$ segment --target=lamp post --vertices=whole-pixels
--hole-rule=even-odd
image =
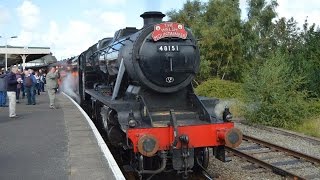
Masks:
[[[4,38],[5,40],[5,71],[9,70],[8,69],[8,62],[7,57],[8,59],[7,54],[7,48],[8,44],[7,43],[8,39],[11,39],[19,37],[17,36],[12,36],[8,38],[9,37],[4,37],[0,36],[0,38]]]

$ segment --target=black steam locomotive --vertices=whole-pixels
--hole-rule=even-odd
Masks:
[[[140,29],[129,27],[118,30],[112,38],[104,38],[84,52],[78,57],[79,75],[79,85],[80,103],[96,123],[100,124],[112,146],[116,147],[121,151],[129,166],[141,175],[150,175],[159,173],[165,170],[174,170],[186,177],[191,172],[207,168],[209,160],[209,148],[213,148],[214,156],[223,161],[225,160],[224,151],[224,146],[238,146],[242,138],[241,132],[234,128],[233,123],[229,121],[231,115],[227,108],[223,113],[223,117],[219,118],[213,111],[219,100],[198,97],[193,90],[192,81],[199,69],[200,56],[196,40],[189,29],[185,28],[182,24],[173,22],[161,22],[165,15],[160,12],[145,12],[141,16],[144,20],[144,26]]]

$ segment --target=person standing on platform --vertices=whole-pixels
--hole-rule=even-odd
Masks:
[[[31,97],[32,105],[36,105],[36,97],[35,99],[36,91],[36,85],[37,81],[34,75],[34,73],[33,69],[28,69],[29,73],[30,76],[32,80],[31,93]]]
[[[36,80],[36,83],[35,88],[36,94],[40,95],[40,88],[41,90],[40,85],[40,76],[38,72],[36,71],[34,76]]]
[[[50,103],[50,107],[51,109],[55,109],[55,97],[56,89],[58,85],[58,69],[57,71],[55,67],[51,67],[50,66],[49,71],[46,76],[46,84],[47,90],[49,97]]]
[[[24,82],[22,81],[21,85],[21,86],[22,99],[26,98],[25,97],[25,93],[26,95],[24,88]],[[22,70],[21,75],[22,80],[23,80],[24,80],[25,75],[24,71],[25,73],[25,70]]]
[[[45,78],[45,74],[42,70],[42,69],[39,70],[40,82],[40,91],[42,92],[46,92],[44,90]]]
[[[21,78],[17,79],[16,76],[18,69],[18,67],[17,66],[13,66],[12,68],[11,66],[11,72],[6,76],[7,82],[7,93],[9,101],[9,116],[10,118],[14,118],[17,117],[16,112],[16,98],[17,84],[21,82],[22,81]]]
[[[22,81],[21,81],[17,84],[16,99],[16,103],[19,103],[20,95],[20,93],[22,85]],[[19,79],[19,78],[22,79],[21,72],[21,71],[19,68],[16,75],[16,78]]]
[[[32,92],[33,94],[32,86],[33,84],[32,79],[28,70],[25,70],[24,73],[24,81],[23,79],[24,90],[26,94],[27,98],[27,104],[25,105],[31,105],[33,103],[32,100]]]
[[[7,89],[7,84],[6,75],[4,71],[0,71],[0,107],[7,107],[6,103]]]

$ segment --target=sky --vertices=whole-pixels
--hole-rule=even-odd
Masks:
[[[58,59],[62,59],[77,55],[84,51],[99,40],[105,37],[111,37],[117,29],[128,27],[133,27],[142,28],[143,20],[138,16],[146,11],[161,11],[164,13],[174,9],[181,9],[186,0],[53,0],[0,0],[0,36],[5,37],[0,39],[0,45],[5,45],[7,38],[7,44],[15,46],[33,46],[50,47],[52,52]],[[278,0],[279,7],[277,8],[278,16],[288,18],[293,17],[302,25],[307,16],[310,23],[320,24],[320,3],[316,0]],[[242,12],[242,18],[246,13],[246,0],[240,0],[240,5]],[[18,38],[10,39],[11,36],[18,36]]]

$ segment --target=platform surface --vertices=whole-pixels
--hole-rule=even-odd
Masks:
[[[105,157],[89,124],[83,115],[79,110],[64,94],[57,94],[57,109],[49,109],[48,95],[45,93],[36,96],[37,105],[26,105],[26,99],[21,99],[16,111],[18,118],[9,118],[8,113],[8,107],[0,107],[0,179],[28,179],[32,180],[39,179],[57,179],[61,180],[66,179],[116,179],[117,175],[114,175]]]

